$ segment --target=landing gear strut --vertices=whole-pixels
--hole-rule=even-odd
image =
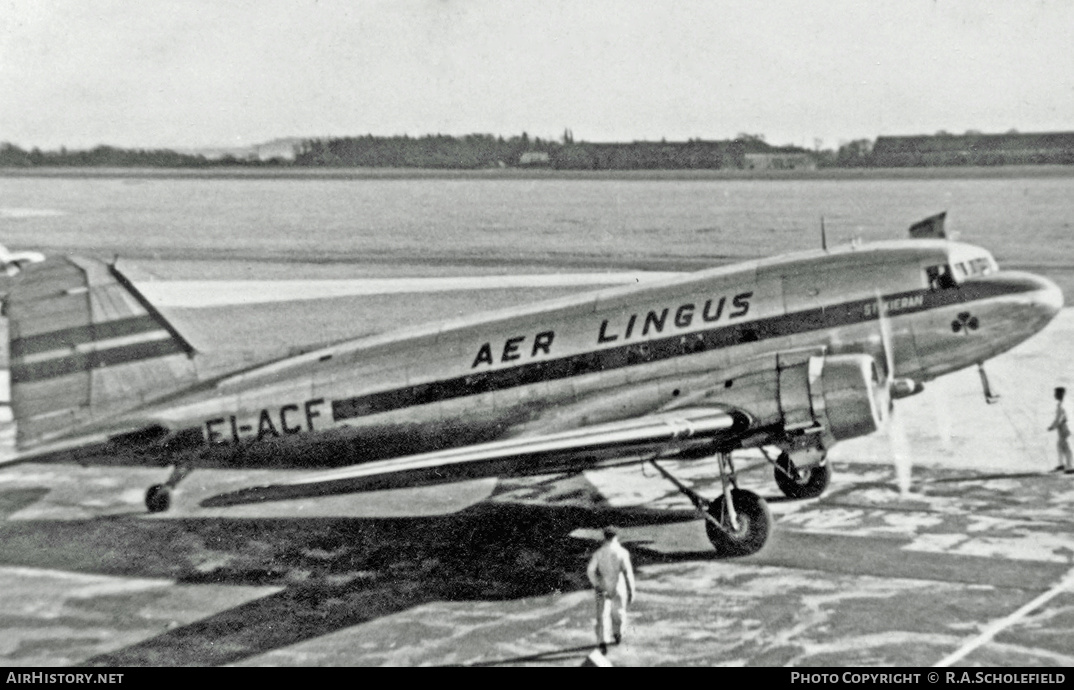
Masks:
[[[813,498],[821,495],[829,485],[831,474],[831,468],[824,459],[818,464],[802,468],[797,467],[786,452],[782,452],[774,463],[774,478],[777,485],[786,496],[793,499]]]
[[[720,452],[718,456],[723,491],[721,496],[710,502],[683,484],[654,460],[649,461],[661,474],[675,485],[680,492],[687,496],[704,519],[708,539],[720,556],[733,557],[750,555],[760,550],[767,541],[771,523],[771,516],[766,503],[761,497],[752,492],[738,488],[730,453]]]
[[[145,504],[150,513],[166,512],[170,507],[172,490],[194,469],[187,463],[177,460],[173,466],[173,470],[167,481],[163,484],[157,484],[152,486],[146,491]]]

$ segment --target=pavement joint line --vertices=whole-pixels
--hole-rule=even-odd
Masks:
[[[934,576],[916,575],[893,575],[875,572],[867,572],[847,566],[835,567],[828,565],[824,567],[819,567],[814,564],[799,564],[780,562],[762,562],[757,564],[759,567],[772,569],[821,573],[832,573],[860,577],[946,585],[984,586],[997,591],[1008,591],[1015,590],[1024,591],[1025,587],[1002,583],[983,585],[977,580],[963,579],[943,579]],[[1052,565],[1041,561],[1025,561],[1029,563]],[[984,558],[979,556],[970,556],[970,558]],[[938,661],[934,666],[940,666]]]
[[[1018,622],[1056,596],[1074,587],[1074,568],[1070,568],[1056,585],[1021,607],[1010,615],[991,623],[976,637],[951,654],[934,664],[934,667],[947,667],[961,660],[971,652],[989,642],[999,633]]]
[[[948,515],[952,517],[959,517],[968,515],[989,517],[1007,520],[1013,523],[1024,523],[1031,524],[1044,523],[1048,525],[1069,526],[1069,522],[1055,518],[1028,516],[1010,516],[1000,511],[984,511],[964,509],[952,509],[925,507],[917,507],[889,506],[882,504],[849,503],[835,502],[826,502],[822,500],[818,504],[827,507],[850,508],[882,511],[896,513],[916,513]]]

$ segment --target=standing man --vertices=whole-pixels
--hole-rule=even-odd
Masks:
[[[633,601],[635,594],[635,581],[629,553],[618,541],[618,530],[613,526],[608,526],[603,530],[604,542],[591,558],[587,570],[588,577],[595,590],[596,604],[596,633],[601,652],[607,653],[609,617],[615,644],[619,644],[622,639],[622,632],[626,619],[626,606]]]
[[[1064,471],[1069,474],[1074,473],[1074,458],[1069,443],[1070,431],[1068,421],[1063,402],[1065,395],[1066,389],[1058,386],[1055,390],[1055,398],[1057,405],[1055,419],[1048,429],[1049,431],[1056,430],[1058,435],[1057,448],[1060,463],[1054,471]]]

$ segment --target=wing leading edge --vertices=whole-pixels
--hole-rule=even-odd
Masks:
[[[578,457],[575,466],[578,470],[593,465],[605,454],[619,455],[659,448],[666,453],[690,442],[729,442],[751,426],[749,418],[741,412],[710,408],[683,408],[631,419],[547,434],[514,438],[360,464],[301,476],[282,483],[249,488],[204,500],[201,505],[208,507],[432,484],[484,477],[563,471],[562,461]]]

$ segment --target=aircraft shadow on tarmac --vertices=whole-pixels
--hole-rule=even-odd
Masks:
[[[129,577],[174,579],[183,584],[283,586],[282,590],[112,652],[85,659],[80,663],[98,666],[218,665],[232,663],[434,601],[498,601],[589,589],[585,571],[594,543],[568,536],[578,528],[596,528],[612,523],[625,527],[674,523],[697,519],[693,511],[525,504],[485,500],[454,514],[407,518],[201,518],[145,519],[140,515],[120,515],[81,520],[17,520],[0,522],[0,564]],[[0,518],[38,501],[49,490],[35,487],[0,493]],[[636,564],[715,557],[710,552],[663,554],[631,542]]]

